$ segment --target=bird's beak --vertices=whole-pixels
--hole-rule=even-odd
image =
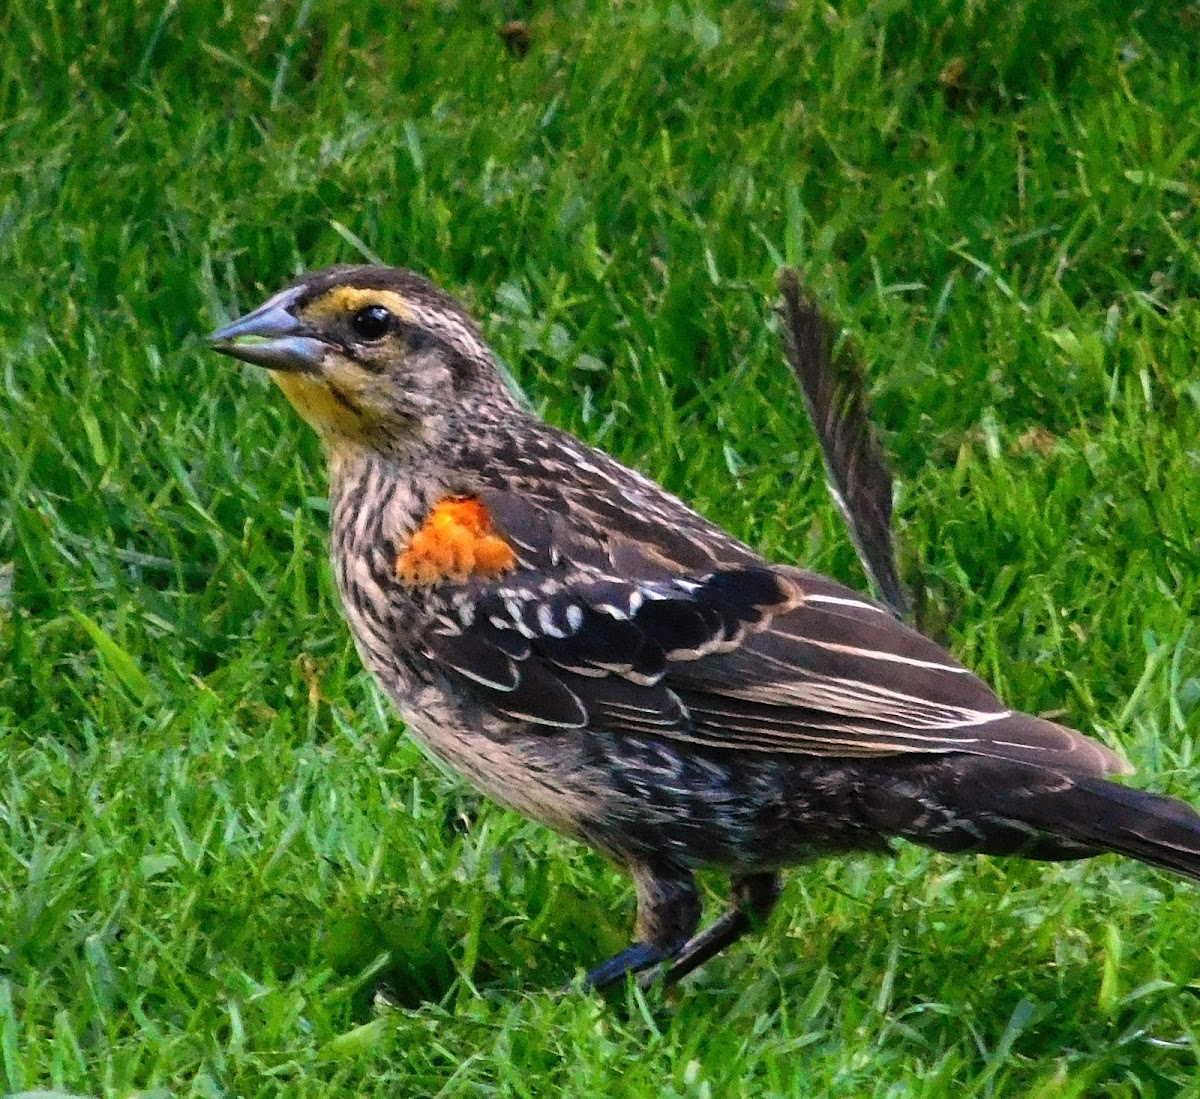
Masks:
[[[300,295],[300,288],[292,288],[271,298],[260,307],[211,334],[208,341],[213,350],[271,370],[291,372],[312,373],[320,367],[328,348],[326,343],[306,333],[306,326],[289,310]]]

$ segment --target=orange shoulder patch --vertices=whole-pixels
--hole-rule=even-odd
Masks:
[[[431,584],[444,580],[464,580],[471,576],[493,576],[510,570],[516,566],[516,555],[505,540],[495,533],[490,513],[481,501],[473,497],[448,497],[438,502],[396,560],[396,574],[404,583],[415,586]]]

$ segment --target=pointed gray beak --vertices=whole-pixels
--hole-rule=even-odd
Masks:
[[[212,333],[208,340],[213,350],[271,370],[299,372],[314,372],[320,367],[329,345],[305,333],[306,327],[289,311],[302,292],[301,287],[294,287],[273,297],[257,309]]]

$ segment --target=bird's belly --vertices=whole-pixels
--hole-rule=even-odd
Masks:
[[[569,752],[561,752],[553,762],[547,759],[545,747],[531,737],[518,735],[494,736],[471,724],[446,719],[438,707],[424,707],[411,698],[398,707],[409,731],[434,757],[452,768],[489,798],[563,834],[585,839],[591,819],[605,812],[603,795],[586,790],[579,768],[571,765]]]
[[[864,821],[859,806],[856,766],[823,759],[710,750],[670,741],[620,735],[589,734],[607,765],[598,769],[609,789],[609,812],[601,824],[603,834],[595,838],[601,847],[619,851],[634,859],[664,857],[688,866],[713,866],[736,872],[771,870],[831,852],[886,849],[880,834]]]
[[[583,840],[622,861],[667,860],[690,866],[713,866],[741,872],[781,867],[826,852],[881,848],[879,835],[861,823],[849,782],[839,766],[823,760],[746,759],[746,755],[685,750],[667,742],[591,731],[515,731],[510,723],[489,730],[490,718],[478,713],[468,722],[460,712],[447,721],[445,707],[432,696],[424,706],[420,690],[397,703],[412,733],[429,751],[494,800],[561,833]]]

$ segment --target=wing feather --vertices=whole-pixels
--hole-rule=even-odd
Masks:
[[[1032,762],[1085,774],[1124,769],[1120,760],[1092,738],[1005,707],[988,686],[931,641],[894,618],[885,608],[820,575],[752,560],[698,571],[670,563],[666,553],[618,539],[624,570],[607,572],[594,563],[606,560],[592,539],[585,554],[592,564],[584,568],[569,540],[581,535],[539,516],[533,504],[510,501],[494,512],[519,529],[514,539],[539,565],[496,579],[466,581],[442,594],[448,606],[424,639],[425,654],[490,709],[547,731],[589,728],[674,739],[711,749],[843,757],[959,752]]]

